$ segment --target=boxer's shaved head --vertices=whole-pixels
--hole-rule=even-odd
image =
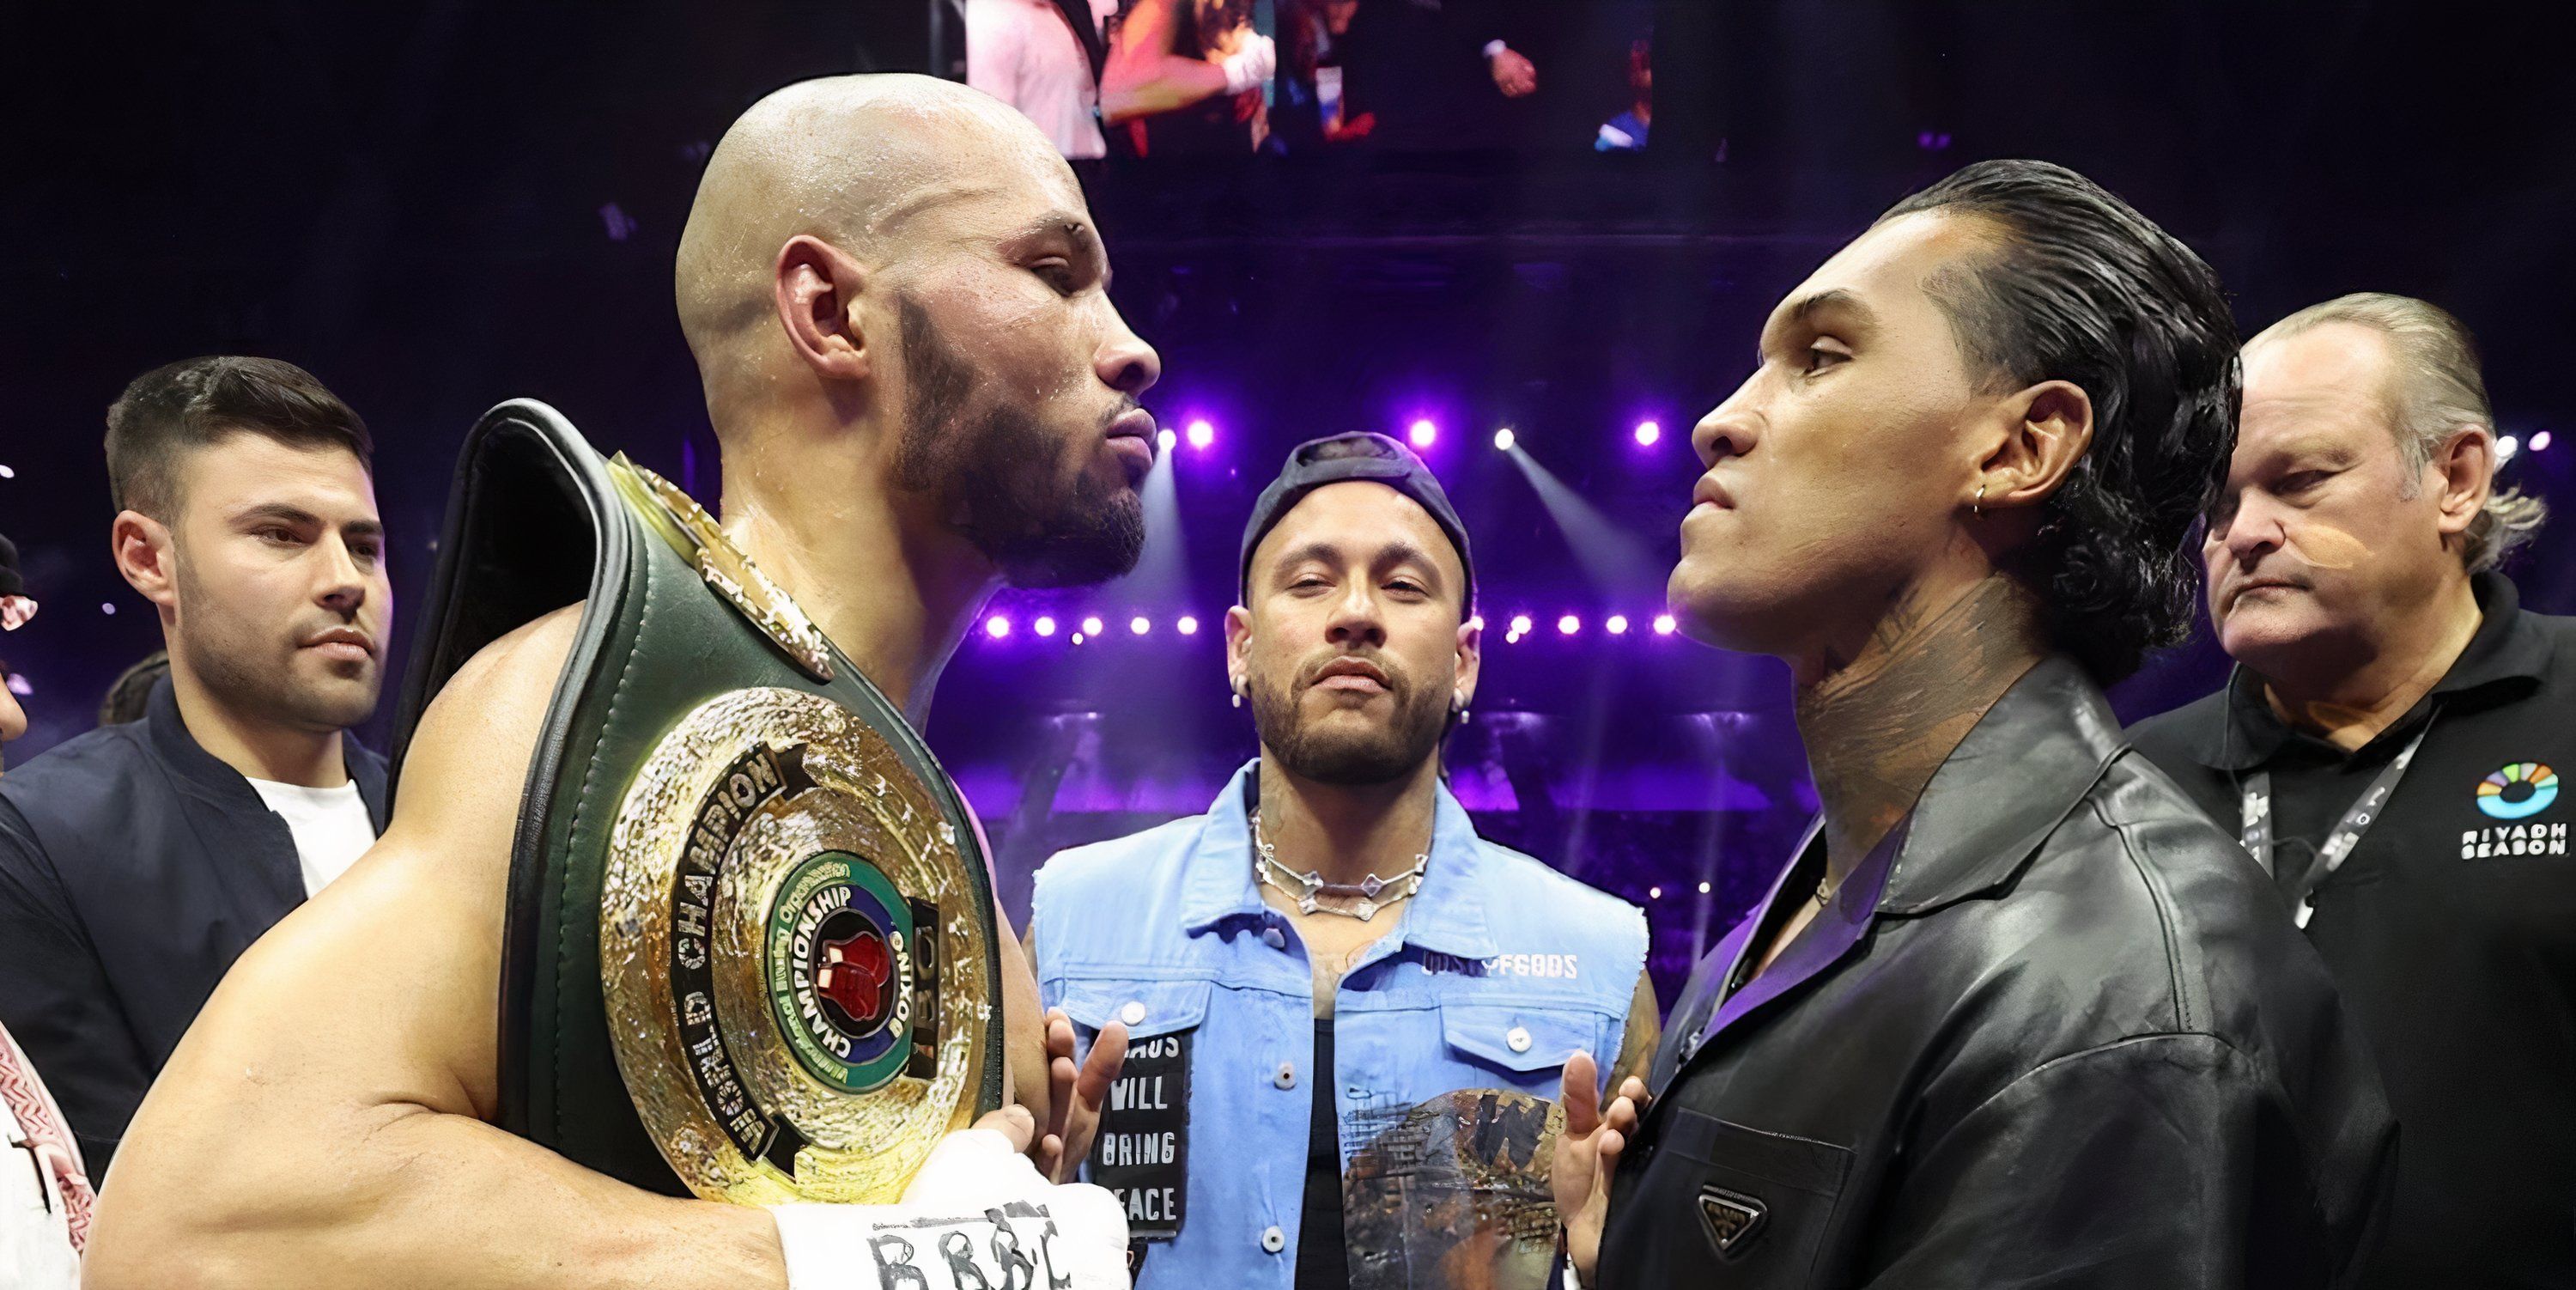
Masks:
[[[955,204],[1035,185],[1082,206],[1070,170],[1032,123],[998,99],[958,84],[918,74],[836,76],[793,84],[761,99],[730,127],[710,157],[683,233],[676,264],[677,306],[683,330],[703,369],[743,334],[773,321],[772,275],[781,247],[795,235],[813,236],[866,261],[900,257],[907,239],[940,234],[938,221],[921,218]]]
[[[917,75],[867,75],[803,81],[762,98],[729,129],[711,156],[681,239],[675,282],[679,320],[702,373],[711,420],[728,454],[792,426],[855,428],[891,484],[980,548],[1022,586],[1094,581],[1132,568],[1143,530],[1136,486],[1150,457],[1152,426],[1134,400],[1158,375],[1158,361],[1107,300],[1108,263],[1074,173],[1035,126],[1008,105],[963,85]],[[790,486],[831,486],[830,479],[798,478]]]

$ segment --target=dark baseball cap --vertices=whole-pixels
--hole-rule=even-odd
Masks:
[[[1419,503],[1455,547],[1466,576],[1464,606],[1472,613],[1475,579],[1468,535],[1435,476],[1418,455],[1392,437],[1368,432],[1351,432],[1311,440],[1292,449],[1279,476],[1259,495],[1244,533],[1239,564],[1239,593],[1248,599],[1250,567],[1256,546],[1281,518],[1309,493],[1324,485],[1351,480],[1380,482]]]

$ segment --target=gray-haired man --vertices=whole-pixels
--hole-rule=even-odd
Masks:
[[[2576,673],[2576,620],[2522,612],[2515,587],[2493,565],[2540,526],[2542,505],[2493,483],[2509,441],[2497,437],[2470,334],[2441,308],[2405,297],[2360,293],[2313,306],[2275,324],[2245,346],[2241,435],[2204,541],[2208,608],[2222,646],[2239,665],[2222,691],[2138,726],[2132,738],[2263,862],[2329,967],[2374,1051],[2403,1134],[2396,1205],[2364,1286],[2576,1286],[2576,950],[2576,869],[2567,834],[2576,796],[2560,801],[2557,768],[2576,768],[2576,722],[2567,719]]]

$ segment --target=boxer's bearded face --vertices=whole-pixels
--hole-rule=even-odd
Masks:
[[[900,293],[896,299],[906,371],[907,398],[898,479],[904,487],[928,495],[941,513],[1018,587],[1055,587],[1097,583],[1132,570],[1141,552],[1144,529],[1137,475],[1106,445],[1117,422],[1139,408],[1134,397],[1105,390],[1097,408],[1072,407],[1073,399],[1023,394],[944,335],[920,301]]]
[[[1420,505],[1382,484],[1348,481],[1318,488],[1289,511],[1255,549],[1249,602],[1228,614],[1229,639],[1264,748],[1288,771],[1313,782],[1342,785],[1385,784],[1413,773],[1435,754],[1453,704],[1473,693],[1479,646],[1475,630],[1461,627],[1465,572],[1447,538]]]

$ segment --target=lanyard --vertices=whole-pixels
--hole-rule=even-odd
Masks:
[[[2306,929],[2313,913],[2313,893],[2345,860],[2378,817],[2428,735],[2433,721],[2429,715],[2423,726],[2344,814],[2318,852],[2318,863],[2302,877],[2295,892],[2295,924]],[[2270,772],[2258,769],[2242,781],[2240,842],[2269,875],[2275,868]]]

